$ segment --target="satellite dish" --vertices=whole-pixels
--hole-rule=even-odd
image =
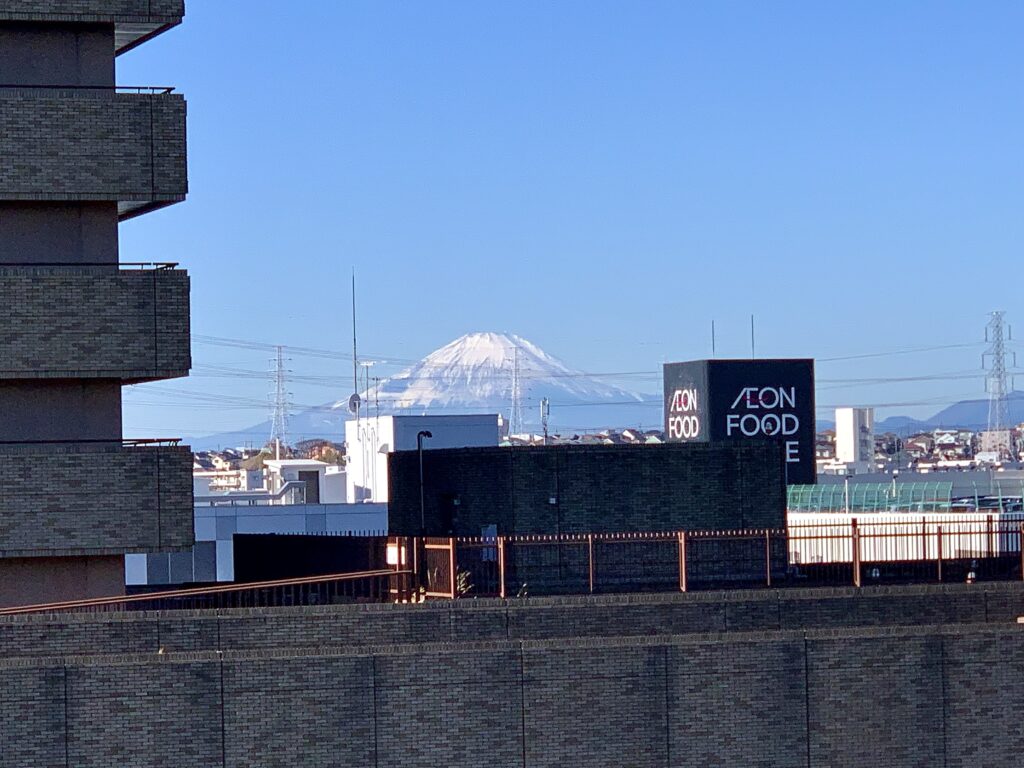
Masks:
[[[358,393],[353,393],[350,397],[348,401],[348,407],[349,411],[353,414],[357,414],[361,403],[361,399]]]

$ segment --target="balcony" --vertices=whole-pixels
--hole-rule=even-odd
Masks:
[[[163,550],[188,549],[193,543],[192,450],[173,441],[102,441],[66,443],[0,443],[0,557],[106,555]]]
[[[187,192],[186,131],[186,104],[183,97],[166,88],[52,87],[0,87],[0,178],[0,201],[117,201],[120,217],[124,219],[184,200]]]
[[[0,356],[0,380],[105,378],[129,383],[186,376],[191,366],[189,280],[187,273],[172,265],[101,265],[49,266],[35,264],[0,266]]]
[[[184,14],[184,0],[77,0],[72,4],[64,0],[21,0],[17,3],[9,3],[0,9],[0,21],[22,21],[64,23],[113,23],[115,27],[116,52],[120,54],[135,47],[180,23]]]

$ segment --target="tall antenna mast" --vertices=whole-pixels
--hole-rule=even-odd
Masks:
[[[519,361],[518,346],[514,347],[512,374],[512,388],[511,395],[512,405],[510,417],[510,434],[520,434],[522,431],[522,414],[521,407],[522,403]]]
[[[287,444],[288,413],[289,409],[288,393],[286,387],[286,371],[284,365],[284,347],[279,345],[276,348],[276,356],[273,362],[272,377],[274,385],[274,406],[272,424],[271,442],[277,444],[279,449],[280,444]]]
[[[1013,365],[1017,365],[1014,353],[1007,353],[1004,342],[1010,338],[1010,328],[1004,325],[1004,311],[995,311],[990,313],[991,318],[986,327],[986,341],[990,344],[982,357],[983,367],[987,367],[986,390],[989,395],[988,428],[991,440],[1000,440],[997,449],[1002,459],[1004,454],[1009,452],[1008,440],[1005,446],[997,435],[1008,428],[1008,419],[1007,398],[1009,377],[1006,370],[1007,355],[1013,357]]]
[[[357,349],[356,320],[356,289],[355,272],[353,267],[351,281],[352,315],[352,334],[353,356],[353,392],[356,396],[359,391],[358,373],[359,367]],[[355,413],[358,419],[358,402],[356,402]]]

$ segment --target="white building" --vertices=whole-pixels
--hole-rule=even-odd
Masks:
[[[837,408],[835,412],[836,422],[836,463],[843,465],[847,473],[862,474],[873,470],[875,449],[874,436],[874,410],[870,408]]]
[[[347,503],[388,502],[387,455],[394,451],[417,450],[417,434],[422,431],[430,432],[432,437],[423,441],[424,450],[484,446],[495,446],[499,444],[499,418],[497,414],[478,415],[446,415],[426,416],[400,415],[363,418],[346,422],[346,455]]]

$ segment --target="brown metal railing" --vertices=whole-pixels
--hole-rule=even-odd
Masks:
[[[360,600],[378,602],[407,597],[411,572],[400,567],[368,571],[268,581],[212,586],[23,606],[0,609],[0,616],[48,613],[250,607],[273,607],[356,601]]]
[[[863,522],[753,530],[566,534],[426,539],[428,597],[490,596],[503,597],[534,594],[573,594],[730,588],[774,588],[804,586],[860,586],[874,584],[1024,579],[1024,521],[994,519],[990,516],[986,521],[926,520],[917,523]]]

